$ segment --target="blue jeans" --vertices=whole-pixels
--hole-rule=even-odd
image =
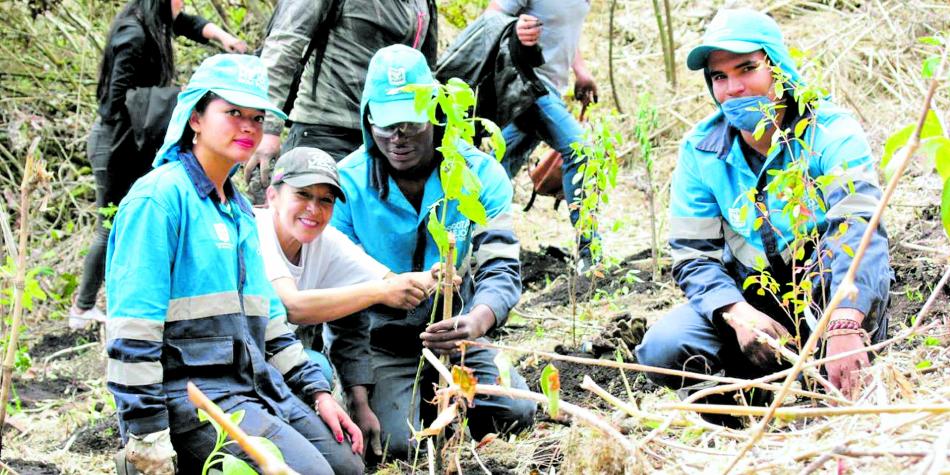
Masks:
[[[280,450],[286,463],[301,475],[345,475],[363,473],[364,466],[359,454],[354,454],[348,441],[337,443],[330,430],[314,411],[300,400],[293,397],[294,409],[287,420],[274,416],[260,401],[248,400],[228,409],[228,413],[244,409],[245,414],[240,426],[248,435],[264,437],[274,443]],[[178,455],[178,473],[189,474],[199,474],[206,459],[215,445],[215,432],[211,424],[207,423],[189,431],[172,435],[172,443]],[[236,444],[229,444],[223,450],[250,463],[255,469],[260,470]]]
[[[412,398],[413,384],[420,356],[401,356],[374,347],[373,358],[375,386],[370,403],[381,424],[383,444],[389,457],[405,459],[411,456],[414,446],[407,421],[418,431],[421,427],[420,419],[426,426],[434,420],[437,408],[430,402],[434,394],[433,389],[438,380],[438,375],[434,368],[425,364],[413,402]],[[534,402],[504,397],[477,395],[474,404],[467,412],[468,426],[474,439],[479,440],[487,434],[519,431],[528,428],[532,423],[537,407]],[[479,384],[496,384],[499,373],[493,360],[498,351],[481,348],[468,348],[465,355],[465,366],[474,370]],[[511,388],[528,389],[524,378],[511,369]],[[459,357],[451,357],[451,364],[459,364]]]
[[[579,167],[587,160],[583,157],[578,157],[570,145],[576,142],[583,142],[585,130],[570,112],[558,93],[552,90],[548,94],[538,99],[534,105],[502,129],[507,148],[502,163],[510,178],[514,177],[525,164],[528,158],[537,145],[542,141],[561,154],[563,159],[562,171],[563,175],[562,183],[565,199],[568,204],[570,220],[573,225],[578,220],[578,212],[573,205],[581,200],[581,188],[573,182]],[[582,238],[580,249],[585,249],[591,240]]]

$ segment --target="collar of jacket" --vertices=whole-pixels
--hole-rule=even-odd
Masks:
[[[206,199],[215,189],[214,185],[207,176],[197,159],[191,151],[183,152],[179,151],[179,159],[182,163],[198,194],[202,199]],[[229,178],[224,184],[224,191],[229,200],[237,203],[238,207],[246,214],[253,217],[253,212],[249,204],[241,197],[237,194],[232,185]]]

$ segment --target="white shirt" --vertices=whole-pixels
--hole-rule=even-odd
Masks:
[[[274,227],[272,210],[255,208],[255,216],[260,242],[261,252],[268,280],[272,282],[280,278],[290,277],[294,280],[299,290],[337,288],[368,281],[382,279],[390,270],[368,255],[345,235],[328,224],[322,233],[313,241],[302,245],[299,265],[292,264],[283,253]]]

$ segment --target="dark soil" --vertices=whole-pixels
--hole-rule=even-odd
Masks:
[[[652,276],[649,270],[649,264],[643,265],[633,263],[649,256],[650,250],[637,252],[625,258],[616,266],[591,278],[584,276],[576,277],[574,285],[574,293],[579,302],[595,296],[595,292],[601,291],[611,294],[621,291],[627,293],[637,292],[641,293],[651,291],[656,285],[652,280]],[[527,306],[538,306],[545,308],[570,305],[570,284],[569,279],[560,279],[541,294],[528,302]],[[559,274],[567,273],[567,268],[562,266]]]
[[[89,391],[88,387],[78,381],[72,380],[68,378],[50,378],[46,379],[32,379],[28,380],[20,379],[14,383],[15,389],[23,407],[26,408],[38,406],[40,402],[47,400],[70,399],[76,395]]]
[[[70,447],[70,452],[85,454],[108,453],[114,453],[121,448],[119,430],[116,416],[110,416],[93,422],[75,432],[75,439],[73,443]]]
[[[30,346],[29,354],[35,359],[47,356],[61,350],[100,340],[100,337],[98,325],[94,325],[90,328],[85,330],[77,331],[69,329],[63,321],[62,326],[62,331],[55,331],[44,334],[40,340]]]
[[[582,364],[564,361],[552,361],[551,363],[559,370],[561,387],[560,392],[560,398],[573,404],[605,410],[611,410],[615,408],[595,394],[582,388],[581,384],[585,375],[589,376],[599,386],[611,394],[623,400],[627,400],[627,395],[623,380],[620,376],[620,370],[615,368]],[[521,371],[527,382],[529,389],[541,393],[540,380],[541,372],[547,363],[539,362],[537,365],[525,367]],[[634,372],[625,372],[634,394],[653,391],[654,387],[646,378]],[[578,352],[569,352],[568,356],[591,358],[590,354]],[[543,420],[548,419],[548,413],[539,410],[538,417]]]
[[[5,460],[4,463],[21,475],[59,475],[63,472],[55,465],[43,462],[15,459],[11,459],[9,460]]]
[[[570,264],[571,257],[569,252],[556,246],[545,246],[537,252],[521,249],[522,283],[523,287],[536,290],[544,287],[547,282],[568,271]]]

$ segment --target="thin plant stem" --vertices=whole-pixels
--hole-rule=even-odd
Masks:
[[[13,376],[15,356],[18,344],[19,333],[23,312],[23,296],[25,288],[27,247],[30,233],[30,205],[29,198],[34,186],[34,174],[35,154],[41,138],[35,137],[27,152],[25,170],[20,187],[20,218],[18,251],[16,257],[17,266],[14,281],[13,297],[14,305],[7,343],[5,356],[2,367],[2,383],[0,383],[0,434],[3,430],[6,414],[6,409]]]
[[[785,396],[809,357],[816,348],[834,312],[846,297],[856,295],[857,289],[854,283],[855,275],[874,234],[877,230],[883,213],[908,165],[911,157],[915,154],[920,145],[921,133],[933,98],[944,72],[949,48],[945,47],[937,71],[931,80],[916,127],[906,151],[900,158],[896,170],[887,185],[875,211],[868,223],[860,244],[854,255],[851,265],[817,324],[815,329],[802,349],[799,360],[793,366],[772,403],[759,423],[753,430],[751,438],[740,450],[727,466],[724,473],[730,473],[761,437],[778,408],[782,405]]]
[[[667,64],[671,86],[675,89],[676,87],[676,79],[675,48],[673,38],[673,19],[671,13],[669,0],[663,0],[664,9],[666,18],[666,36]]]
[[[616,85],[614,75],[614,37],[615,29],[614,27],[615,11],[617,4],[617,0],[612,0],[609,12],[608,52],[608,72],[614,104],[617,111],[622,114],[623,112]]]

